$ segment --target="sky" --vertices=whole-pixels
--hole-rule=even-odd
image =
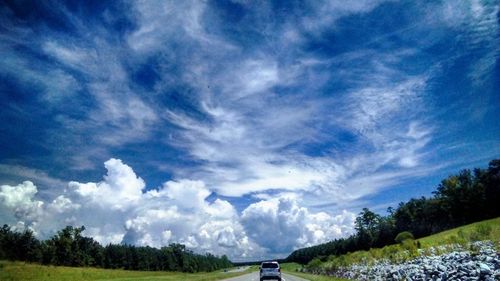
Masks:
[[[158,247],[179,242],[198,253],[226,254],[233,262],[285,257],[293,250],[351,235],[355,217],[364,206],[384,215],[386,208],[413,197],[429,196],[443,178],[464,168],[486,167],[489,161],[500,156],[500,41],[500,14],[498,1],[387,1],[381,0],[333,1],[0,1],[0,223],[12,225],[16,230],[30,229],[43,240],[67,225],[86,226],[85,234],[102,243],[123,243]]]

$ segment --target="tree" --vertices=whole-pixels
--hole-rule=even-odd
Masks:
[[[399,233],[394,239],[396,243],[401,244],[406,240],[414,240],[414,237],[412,233],[407,231],[406,231]]]
[[[32,231],[26,229],[23,233],[12,231],[7,224],[0,228],[0,259],[4,259],[39,262],[45,264],[72,266],[92,266],[110,268],[120,268],[138,270],[171,270],[188,272],[211,271],[232,266],[227,256],[218,257],[210,254],[202,255],[196,254],[189,250],[183,244],[174,244],[158,249],[150,247],[138,247],[131,245],[122,245],[110,244],[104,247],[91,238],[82,236],[85,227],[75,227],[69,226],[59,231],[51,239],[41,242],[37,240]]]
[[[500,216],[500,209],[497,204],[500,200],[500,158],[490,161],[488,169],[463,170],[442,180],[431,198],[413,198],[406,202],[401,202],[396,209],[388,208],[388,216],[382,217],[364,208],[355,221],[356,234],[349,237],[310,247],[296,250],[286,260],[290,262],[298,262],[304,264],[319,256],[326,255],[339,255],[358,250],[367,249],[374,246],[381,247],[393,243],[395,234],[404,231],[410,231],[417,238],[425,236],[454,227],[472,222]]]
[[[18,254],[16,258],[18,260],[28,261],[33,262],[41,260],[41,254],[40,243],[34,236],[33,232],[27,228],[19,237],[19,239],[17,243],[16,248]]]
[[[381,219],[381,216],[374,213],[367,208],[363,208],[362,212],[358,216],[355,221],[355,228],[357,232],[358,240],[359,247],[362,249],[366,249],[371,247],[378,238],[380,229],[379,228],[380,223]]]
[[[485,194],[486,200],[485,204],[486,210],[486,214],[488,218],[492,218],[500,216],[500,209],[498,206],[498,202],[500,202],[500,159],[490,161],[489,166],[486,172],[481,175],[481,181],[484,185],[485,189]]]

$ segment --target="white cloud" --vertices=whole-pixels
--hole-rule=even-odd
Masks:
[[[200,181],[182,180],[165,182],[161,188],[144,192],[145,183],[131,168],[118,159],[111,159],[105,162],[107,173],[101,182],[80,183],[73,181],[68,184],[68,189],[57,194],[51,199],[47,199],[46,203],[36,198],[37,188],[33,183],[28,181],[16,186],[4,185],[0,186],[0,209],[7,211],[1,216],[5,221],[20,228],[30,227],[42,238],[46,238],[66,225],[86,225],[85,233],[103,244],[121,242],[159,247],[175,242],[182,243],[200,253],[211,252],[220,255],[224,254],[237,259],[247,259],[263,255],[264,251],[255,241],[250,241],[239,221],[239,215],[229,201],[218,199],[208,203],[207,198],[212,192]]]
[[[69,68],[80,73],[85,79],[84,87],[96,101],[96,105],[87,112],[84,120],[76,120],[68,116],[60,116],[57,121],[61,123],[70,130],[88,130],[98,132],[90,137],[102,145],[101,148],[112,145],[119,145],[144,139],[148,137],[153,125],[157,122],[158,118],[153,106],[149,104],[130,88],[128,75],[123,63],[124,59],[120,57],[120,53],[115,50],[122,47],[113,45],[102,38],[106,38],[108,34],[94,31],[95,38],[89,35],[85,36],[81,43],[64,40],[43,42],[44,52]]]
[[[140,177],[137,177],[133,170],[128,165],[123,164],[121,160],[113,158],[105,162],[105,166],[108,172],[104,177],[104,180],[98,183],[80,183],[72,181],[68,185],[75,193],[80,195],[85,201],[90,203],[108,207],[118,210],[124,210],[132,207],[139,203],[142,196],[142,191],[146,185]]]
[[[95,159],[109,156],[109,149],[146,140],[156,131],[169,136],[167,143],[183,149],[202,164],[193,168],[177,167],[168,170],[178,178],[190,178],[202,181],[221,194],[236,196],[275,189],[322,194],[326,191],[347,191],[350,187],[346,184],[348,161],[334,157],[325,149],[326,157],[305,155],[301,148],[311,145],[335,141],[324,135],[330,128],[327,120],[350,119],[349,130],[374,132],[369,138],[380,148],[372,155],[355,155],[353,162],[368,158],[370,163],[397,163],[403,167],[417,167],[422,160],[421,150],[427,138],[414,140],[403,136],[410,122],[425,124],[416,120],[403,121],[398,132],[405,141],[383,138],[384,132],[378,131],[377,122],[396,112],[405,99],[414,96],[412,91],[405,92],[405,87],[412,90],[418,79],[384,88],[379,86],[390,80],[396,71],[382,63],[367,66],[365,72],[376,72],[377,76],[357,76],[357,70],[350,73],[357,80],[369,83],[381,76],[383,81],[360,90],[357,96],[352,98],[358,107],[346,114],[336,107],[341,102],[318,96],[321,86],[331,82],[332,75],[317,71],[318,64],[309,64],[305,62],[325,63],[323,58],[312,57],[300,51],[304,34],[318,34],[335,26],[335,21],[343,16],[368,12],[383,1],[361,1],[347,4],[341,1],[307,5],[304,16],[289,20],[281,26],[263,22],[262,36],[272,29],[271,39],[260,42],[248,53],[213,23],[207,2],[187,1],[180,5],[162,1],[141,1],[133,4],[129,15],[135,22],[135,29],[124,33],[124,41],[118,40],[104,28],[89,29],[67,10],[61,12],[74,23],[81,40],[76,41],[53,34],[37,39],[42,51],[63,66],[54,76],[62,88],[86,89],[96,102],[81,121],[59,115],[57,119],[69,132],[84,131],[91,137],[92,148],[76,137],[68,141],[72,147],[87,147],[71,153],[75,169],[94,169]],[[170,109],[162,116],[159,109],[151,100],[151,96],[161,96],[170,91],[174,83],[182,83],[192,89],[189,99],[195,100],[194,105],[207,119],[189,117]],[[130,80],[130,67],[149,63],[148,59],[159,53],[157,73],[161,79],[155,83],[153,93],[145,93]],[[96,203],[95,196],[113,189],[105,180],[99,183],[72,183],[82,197]],[[127,190],[117,196],[124,199],[123,207],[117,202],[112,208],[124,209],[126,204],[138,198],[139,191]],[[72,81],[74,71],[82,75],[84,83],[77,88]],[[291,87],[291,95],[279,95],[274,92],[277,87]],[[162,129],[163,121],[182,127],[179,131]],[[400,58],[385,54],[393,65]],[[179,68],[179,74],[172,72],[171,64]],[[338,56],[332,60],[342,61],[344,57]],[[28,69],[26,62],[21,69]]]
[[[166,142],[183,150],[201,163],[195,167],[176,167],[172,169],[178,178],[187,177],[205,182],[219,194],[237,197],[242,195],[286,190],[316,196],[317,204],[335,198],[353,200],[377,192],[377,188],[360,190],[356,197],[342,196],[337,194],[349,194],[352,187],[348,179],[355,175],[364,176],[363,169],[375,174],[383,165],[396,165],[406,168],[416,168],[423,160],[422,150],[429,141],[431,128],[415,116],[423,107],[420,97],[426,86],[426,75],[406,76],[394,67],[407,56],[414,54],[413,50],[398,50],[389,54],[360,49],[356,54],[344,54],[327,59],[306,55],[299,51],[303,32],[321,32],[339,18],[350,14],[368,12],[383,1],[364,1],[354,4],[334,2],[308,6],[308,15],[297,22],[291,21],[273,31],[276,39],[270,47],[264,42],[247,55],[236,49],[229,49],[222,53],[216,48],[200,48],[195,55],[180,53],[176,57],[183,70],[182,79],[196,90],[195,97],[203,118],[168,109],[162,117],[181,129],[169,135]],[[158,43],[172,37],[157,35],[163,32],[172,32],[169,28],[154,34],[161,22],[179,22],[175,17],[167,18],[169,13],[188,15],[190,9],[202,11],[207,8],[202,4],[187,4],[182,14],[169,7],[166,12],[158,7],[154,13],[166,14],[156,17],[139,7],[141,23],[136,35],[151,37],[155,46],[146,50],[172,51],[169,46]],[[322,155],[311,155],[302,149],[328,143],[337,143],[339,137],[327,132],[339,128],[364,139],[353,145],[353,154],[346,160],[343,155],[336,157],[334,148],[318,148]],[[346,77],[357,81],[358,88],[349,93],[341,93],[333,98],[319,94],[321,88],[333,80]],[[343,70],[336,73],[325,74],[321,67],[342,63],[350,66],[362,59],[370,64]],[[201,19],[202,12],[188,18],[196,23],[195,29],[206,35],[205,31],[214,29],[210,24],[211,17]],[[420,124],[416,127],[427,135],[416,138],[406,135],[411,124]],[[218,34],[219,41],[230,41],[217,32],[211,32],[212,39]],[[293,92],[285,95],[274,92],[281,87]],[[386,182],[397,183],[399,174],[391,174],[394,178]],[[398,119],[402,111],[408,116],[403,119]],[[269,47],[277,48],[276,52],[268,52]],[[171,74],[167,71],[159,72],[167,77]],[[352,164],[365,161],[365,166]],[[183,36],[182,42],[191,42]]]
[[[158,191],[154,190],[146,193],[152,197],[162,197],[164,196],[170,199],[176,203],[176,206],[187,209],[195,209],[203,206],[205,199],[209,196],[211,192],[206,188],[203,182],[199,181],[182,180],[177,182],[175,181],[169,181],[164,184],[163,188]]]
[[[44,202],[37,200],[34,198],[37,192],[36,186],[30,181],[26,181],[16,186],[4,185],[0,185],[0,199],[2,204],[12,211],[15,218],[19,220],[24,221],[28,224],[30,224],[40,219]]]
[[[229,84],[224,85],[227,87],[226,91],[228,91],[228,96],[233,96],[236,98],[243,98],[253,94],[261,93],[278,84],[280,80],[278,70],[277,64],[269,61],[250,60],[243,63],[238,67],[239,71],[235,72],[233,77],[229,77],[229,81],[233,80],[235,82],[233,85]]]
[[[110,159],[104,163],[107,171],[102,181],[85,183],[69,182],[67,190],[55,195],[45,203],[36,198],[37,188],[33,183],[28,181],[16,186],[2,185],[0,189],[0,207],[7,209],[12,218],[10,223],[22,227],[31,227],[41,238],[46,238],[67,224],[86,226],[85,234],[104,244],[109,243],[127,243],[157,247],[176,242],[182,243],[200,253],[209,252],[221,255],[225,254],[236,260],[262,259],[270,255],[283,257],[295,248],[312,245],[347,235],[352,229],[353,214],[345,211],[336,216],[321,212],[314,213],[300,206],[293,193],[279,195],[282,199],[270,199],[249,205],[240,215],[229,201],[218,199],[207,201],[212,192],[203,182],[184,179],[165,182],[161,187],[145,192],[145,183],[131,168],[118,159]]]
[[[17,186],[2,185],[0,188],[1,191],[0,196],[3,200],[5,205],[10,208],[21,205],[30,205],[33,203],[31,200],[36,193],[37,192],[36,188],[33,183],[29,181],[26,181],[21,184]]]
[[[35,182],[39,185],[46,187],[44,190],[38,190],[38,194],[42,193],[42,197],[54,197],[54,195],[62,191],[67,186],[67,182],[57,178],[52,177],[45,172],[27,167],[24,166],[0,164],[0,174],[3,181],[8,181],[14,182],[18,179],[23,179]]]
[[[160,246],[173,241],[182,243],[201,252],[208,251],[224,254],[234,257],[251,256],[255,254],[251,250],[259,248],[253,243],[249,243],[245,233],[239,222],[238,214],[232,205],[227,201],[217,199],[211,203],[205,201],[211,192],[205,187],[203,182],[186,180],[166,182],[161,189],[147,192],[144,196],[142,207],[136,210],[135,217],[126,221],[126,233],[124,240],[133,244]]]
[[[353,92],[349,96],[346,100],[346,115],[344,116],[348,126],[369,138],[373,139],[377,134],[380,129],[384,129],[388,125],[396,124],[395,119],[399,117],[401,112],[411,109],[410,114],[407,118],[415,114],[421,105],[420,94],[424,89],[426,80],[422,77],[418,77],[394,84],[390,82],[391,77],[384,77],[381,81],[370,79],[371,83],[382,83],[386,85],[377,85],[373,86],[369,85]],[[378,137],[373,140],[378,140]]]
[[[133,8],[133,12],[137,20],[137,24],[138,28],[129,35],[127,42],[130,47],[139,54],[150,54],[159,51],[174,38],[178,41],[183,41],[188,48],[194,43],[200,44],[206,47],[229,48],[235,48],[223,40],[222,40],[205,32],[205,28],[201,21],[207,4],[203,2],[189,0],[181,3],[169,1],[142,1],[134,2]]]
[[[96,51],[91,49],[89,50],[75,46],[67,47],[60,43],[52,41],[46,41],[42,47],[45,53],[55,57],[58,60],[64,64],[70,67],[78,69],[82,71],[87,71],[91,69],[85,70],[93,65],[91,64],[95,64],[98,59],[98,55]]]
[[[78,210],[81,206],[80,204],[76,204],[72,202],[72,200],[68,198],[63,195],[59,195],[56,199],[53,200],[49,207],[53,209],[54,211],[58,213],[62,213],[67,212],[73,210]]]
[[[302,23],[306,29],[311,32],[320,32],[335,25],[335,21],[342,17],[358,13],[365,13],[370,11],[381,3],[389,1],[387,0],[370,0],[350,1],[348,2],[340,0],[332,0],[334,1],[320,2],[313,2],[311,15],[306,17],[302,20]]]
[[[65,162],[73,160],[70,166],[84,169],[95,168],[96,158],[99,162],[107,156],[110,148],[141,141],[150,137],[158,118],[154,104],[150,104],[148,99],[143,96],[142,89],[134,88],[128,72],[128,59],[133,60],[128,54],[131,50],[117,37],[116,32],[96,22],[89,23],[77,13],[66,8],[64,4],[41,7],[49,8],[74,28],[72,36],[68,36],[43,24],[32,25],[25,21],[19,21],[9,7],[2,7],[3,18],[0,24],[6,32],[2,34],[0,43],[4,57],[0,63],[0,74],[13,79],[25,92],[33,93],[32,100],[39,102],[41,107],[47,106],[56,113],[51,118],[55,124],[46,130],[51,136],[45,145],[49,147],[57,147],[62,155],[56,155],[56,162]],[[108,9],[104,9],[102,17],[108,19],[114,16],[121,17],[126,15],[109,15]],[[84,140],[80,137],[82,131],[86,131]]]
[[[281,197],[283,198],[259,201],[248,206],[242,213],[241,220],[249,237],[257,241],[262,246],[268,249],[273,253],[285,253],[291,249],[310,246],[332,240],[336,238],[344,237],[351,233],[355,216],[352,212],[343,211],[339,216],[334,217],[324,212],[313,213],[306,208],[298,206],[298,202],[294,198]]]
[[[74,97],[77,92],[82,89],[80,82],[71,74],[61,68],[51,67],[42,63],[39,65],[34,65],[30,59],[20,56],[14,52],[6,51],[6,55],[0,64],[0,74],[13,77],[20,83],[24,85],[39,88],[41,92],[41,100],[47,101],[49,105],[58,105],[63,101],[67,101],[68,98]]]
[[[404,168],[413,168],[419,166],[423,156],[421,151],[429,141],[432,129],[416,117],[423,109],[421,95],[425,88],[426,82],[425,76],[412,77],[397,83],[390,82],[395,70],[386,70],[374,78],[368,74],[367,78],[372,84],[351,92],[338,101],[310,102],[307,107],[289,106],[281,97],[279,100],[248,96],[243,100],[235,101],[228,95],[230,102],[218,101],[216,107],[208,99],[202,106],[210,121],[199,122],[195,119],[178,113],[168,112],[166,117],[173,123],[184,129],[180,133],[182,141],[175,143],[196,158],[204,161],[203,165],[195,170],[178,171],[180,175],[188,174],[213,186],[219,194],[238,197],[244,194],[261,193],[271,190],[285,190],[310,193],[317,196],[317,203],[334,198],[352,201],[376,192],[377,188],[357,188],[349,178],[358,176],[364,178],[371,174],[387,179],[384,183],[396,184],[400,175],[396,173],[376,173],[379,168],[385,165],[397,165]],[[357,151],[347,159],[307,156],[300,152],[300,146],[297,152],[285,148],[298,143],[315,144],[317,136],[322,137],[320,131],[331,121],[334,126],[339,126],[362,137],[363,142],[374,148],[371,152]],[[330,120],[318,120],[315,114],[333,115]],[[234,88],[236,81],[225,84],[228,94]],[[356,196],[342,196],[338,194],[356,194]],[[318,142],[336,141],[329,138]],[[397,60],[397,56],[383,60]],[[281,106],[275,106],[277,100]],[[360,192],[351,192],[355,188]],[[406,116],[401,118],[403,112]]]

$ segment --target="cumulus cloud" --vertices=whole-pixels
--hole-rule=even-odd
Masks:
[[[166,182],[159,188],[146,191],[144,181],[136,175],[132,168],[118,159],[111,159],[105,162],[107,173],[100,182],[81,183],[73,181],[69,183],[67,189],[46,203],[36,199],[37,187],[31,182],[27,181],[17,186],[4,185],[0,187],[0,207],[7,208],[12,216],[12,223],[21,227],[30,227],[43,238],[68,224],[86,226],[85,234],[104,244],[109,243],[125,243],[138,245],[159,247],[173,243],[182,243],[199,253],[210,252],[221,255],[225,254],[236,260],[243,260],[264,258],[268,256],[284,256],[294,249],[323,242],[349,234],[352,230],[353,214],[345,211],[335,217],[322,211],[315,213],[301,206],[291,193],[278,199],[268,199],[250,205],[240,214],[229,201],[218,198],[207,200],[213,191],[202,182],[185,179]]]
[[[63,195],[59,195],[56,199],[54,199],[50,205],[50,209],[51,207],[55,212],[60,213],[64,213],[68,212],[72,210],[77,210],[82,206],[79,204],[73,203],[71,199],[68,198]]]
[[[346,212],[334,217],[324,212],[313,213],[304,207],[300,207],[295,199],[288,197],[283,197],[285,198],[265,200],[249,205],[242,213],[241,220],[250,238],[261,241],[262,246],[276,253],[285,253],[291,249],[310,246],[332,240],[336,238],[344,237],[351,233],[355,217],[352,213]]]
[[[203,206],[205,199],[209,196],[211,192],[206,188],[203,182],[199,181],[182,180],[180,181],[169,181],[164,184],[163,188],[158,191],[156,190],[149,191],[147,194],[154,198],[165,197],[175,202],[177,207],[178,206],[184,209],[196,209]]]
[[[24,221],[28,224],[30,224],[39,220],[42,214],[42,210],[44,202],[37,200],[34,198],[37,192],[36,186],[30,181],[26,181],[16,186],[4,185],[0,186],[0,199],[4,206],[11,210],[16,218],[19,220]]]
[[[110,159],[104,163],[105,166],[108,172],[103,181],[96,183],[80,183],[72,181],[68,184],[69,188],[89,202],[114,209],[121,209],[121,210],[132,207],[141,199],[143,190],[145,186],[144,181],[139,177],[137,177],[132,168],[127,165],[123,164],[121,160],[117,159]]]

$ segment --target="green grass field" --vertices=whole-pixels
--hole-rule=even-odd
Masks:
[[[234,273],[227,273],[220,271],[205,273],[194,273],[194,274],[174,272],[155,272],[135,271],[87,268],[80,268],[56,266],[47,266],[18,262],[14,262],[0,261],[0,280],[5,281],[47,281],[51,280],[66,281],[105,281],[109,280],[118,281],[131,281],[135,280],[148,281],[158,281],[162,280],[169,281],[211,281],[220,280],[244,274],[256,269],[252,268],[244,272]]]

